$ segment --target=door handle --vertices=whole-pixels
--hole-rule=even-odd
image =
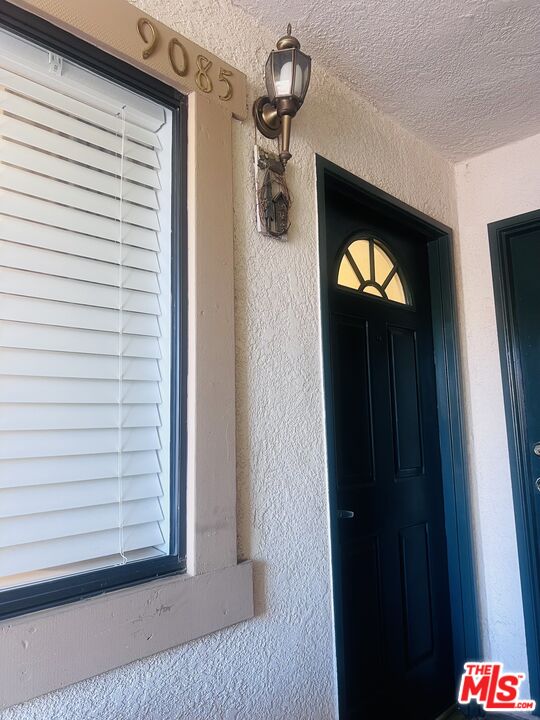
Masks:
[[[354,512],[350,510],[340,510],[338,513],[338,517],[341,519],[350,519],[354,518]]]

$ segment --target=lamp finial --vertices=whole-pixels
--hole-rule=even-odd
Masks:
[[[277,50],[292,49],[292,48],[299,49],[300,47],[300,43],[296,38],[291,35],[292,29],[291,23],[288,23],[287,30],[287,34],[279,39],[277,43]]]

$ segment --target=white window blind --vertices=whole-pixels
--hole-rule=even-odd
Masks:
[[[64,60],[61,75],[50,75],[47,51],[2,31],[0,54],[0,585],[4,588],[169,553],[169,506],[171,291],[171,111]]]

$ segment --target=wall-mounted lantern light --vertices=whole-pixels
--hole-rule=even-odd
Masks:
[[[311,67],[311,58],[300,51],[300,42],[291,33],[291,24],[287,29],[287,35],[279,39],[275,50],[271,51],[266,64],[265,73],[267,96],[260,97],[254,103],[253,112],[257,128],[265,137],[273,139],[278,138],[279,148],[279,156],[283,167],[292,156],[289,150],[292,119],[303,104],[309,86]]]

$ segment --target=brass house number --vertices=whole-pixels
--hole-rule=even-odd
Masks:
[[[216,89],[210,73],[214,62],[199,53],[196,58],[196,67],[190,69],[190,58],[184,45],[177,37],[173,37],[168,44],[168,56],[171,67],[175,74],[181,77],[187,76],[190,70],[194,75],[196,85],[203,93],[209,93],[223,91],[217,96],[224,101],[230,101],[233,95],[233,87],[229,79],[234,73],[220,66],[216,84],[220,84]],[[148,59],[156,50],[160,42],[160,38],[157,28],[148,18],[140,18],[137,23],[137,28],[140,36],[146,46],[142,53],[143,59]]]

